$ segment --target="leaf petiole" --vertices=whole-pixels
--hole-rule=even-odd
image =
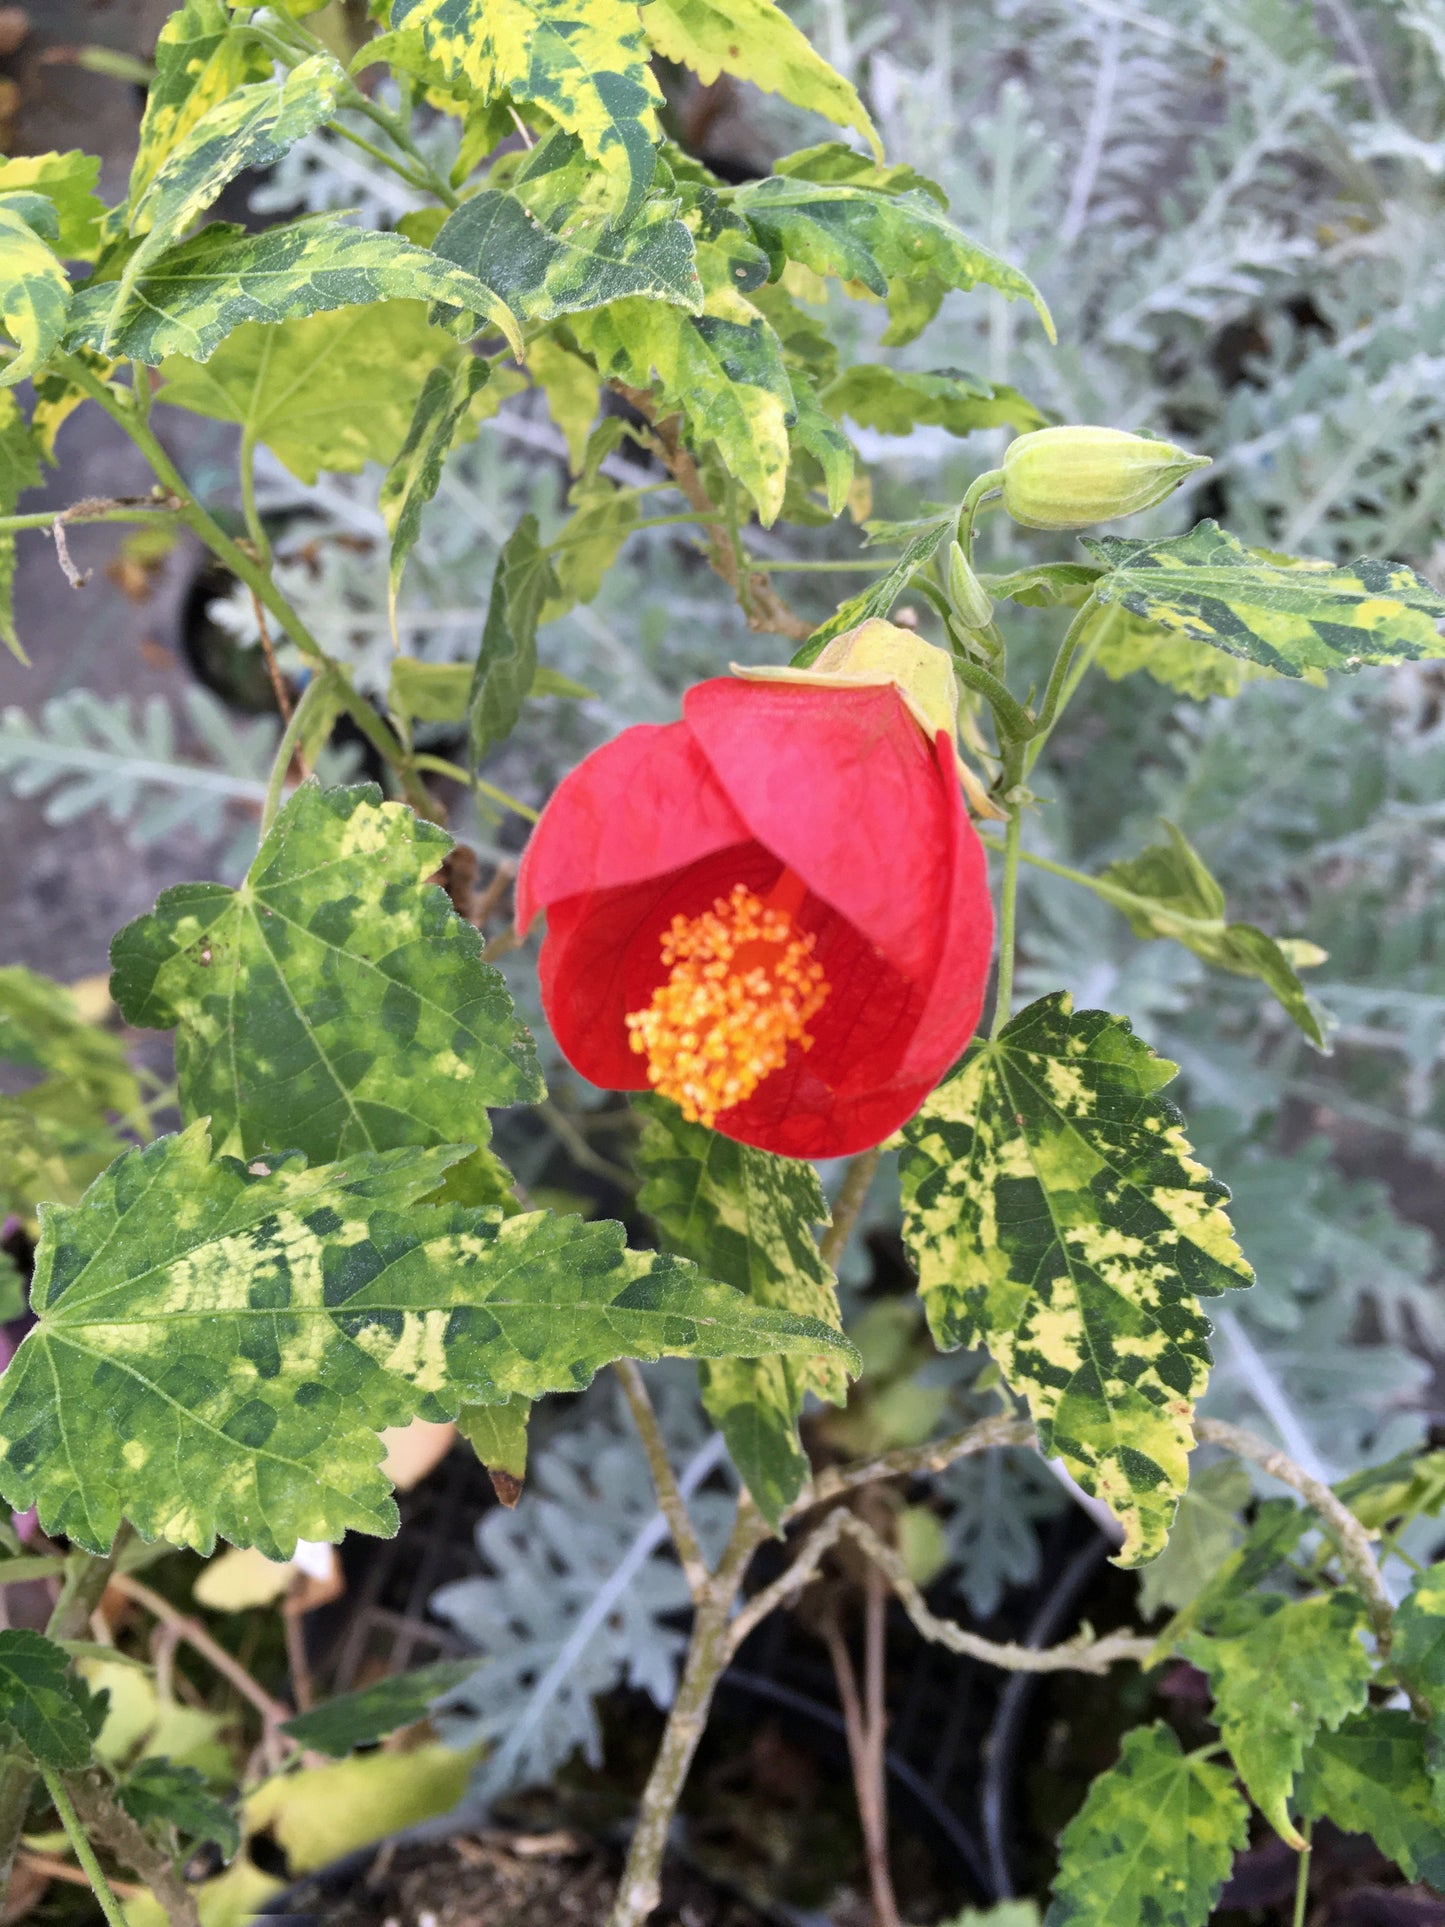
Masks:
[[[40,1764],[39,1772],[76,1857],[91,1883],[96,1900],[111,1927],[127,1927],[126,1917],[90,1844],[59,1773],[45,1764]]]

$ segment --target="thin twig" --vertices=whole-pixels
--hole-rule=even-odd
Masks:
[[[292,712],[290,697],[279,669],[264,609],[254,590],[250,590],[253,608],[258,625],[262,649],[278,708],[284,723],[289,724]]]
[[[658,1420],[637,1362],[626,1359],[615,1362],[614,1369],[620,1382],[647,1457],[660,1508],[666,1520],[694,1603],[699,1605],[709,1590],[711,1575],[685,1501],[674,1476]]]
[[[1343,1562],[1364,1597],[1382,1655],[1388,1655],[1393,1625],[1394,1606],[1383,1582],[1366,1529],[1337,1495],[1273,1445],[1244,1429],[1214,1418],[1199,1418],[1194,1425],[1199,1440],[1215,1444],[1256,1465],[1298,1493],[1318,1515],[1336,1544]]]
[[[977,1422],[960,1432],[922,1446],[900,1448],[856,1465],[824,1468],[783,1513],[785,1523],[804,1512],[864,1486],[889,1479],[943,1471],[962,1458],[1004,1446],[1026,1446],[1034,1443],[1033,1425],[1010,1414],[998,1414]]]
[[[1155,1650],[1155,1640],[1127,1633],[1112,1633],[1096,1639],[1087,1628],[1056,1647],[1036,1648],[1013,1642],[993,1642],[931,1612],[901,1558],[859,1515],[839,1506],[806,1541],[786,1573],[752,1598],[734,1618],[729,1633],[729,1657],[760,1621],[778,1607],[788,1603],[813,1580],[825,1555],[843,1538],[851,1538],[878,1567],[922,1637],[953,1652],[1008,1671],[1043,1673],[1065,1671],[1105,1674],[1120,1661],[1144,1662]]]
[[[44,1878],[90,1889],[91,1884],[88,1876],[78,1866],[50,1855],[21,1849],[17,1857],[17,1863]],[[143,1887],[111,1878],[109,1884],[116,1897],[123,1900],[139,1898],[145,1891]]]
[[[88,1836],[133,1871],[164,1910],[171,1927],[201,1927],[195,1895],[178,1874],[169,1855],[153,1842],[112,1796],[99,1774],[69,1775],[64,1783]],[[112,1881],[112,1890],[120,1894],[121,1888]]]
[[[233,1655],[220,1645],[199,1621],[180,1611],[160,1594],[129,1574],[113,1574],[110,1580],[112,1588],[176,1630],[181,1639],[204,1657],[261,1716],[269,1754],[278,1756],[285,1738],[278,1729],[291,1717],[291,1709],[268,1693]]]
[[[835,1602],[831,1600],[820,1626],[834,1672],[842,1712],[870,1880],[875,1927],[901,1927],[887,1864],[886,1821],[880,1776],[875,1776],[873,1763],[874,1735],[859,1692],[855,1670]]]
[[[60,1774],[53,1767],[40,1763],[40,1775],[76,1857],[86,1874],[96,1901],[111,1927],[126,1927],[125,1917],[76,1812]]]
[[[544,1099],[535,1107],[536,1113],[560,1140],[576,1165],[630,1193],[638,1189],[638,1181],[634,1172],[593,1150],[578,1127],[554,1101]],[[490,944],[484,948],[484,955],[489,962],[496,953]]]
[[[830,1269],[836,1269],[880,1162],[882,1150],[881,1146],[856,1154],[851,1161],[831,1210],[831,1221],[819,1242],[820,1254]]]
[[[75,565],[70,553],[63,519],[57,516],[52,526],[52,534],[60,566],[72,589],[83,589],[94,571],[87,570],[82,573]]]

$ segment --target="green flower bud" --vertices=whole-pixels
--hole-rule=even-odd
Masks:
[[[993,604],[971,567],[960,544],[955,540],[950,547],[947,578],[949,601],[964,630],[978,632],[987,628],[993,617]]]
[[[1048,529],[1076,529],[1141,511],[1165,499],[1191,471],[1210,461],[1169,443],[1105,427],[1060,426],[1019,435],[1007,448],[1002,466],[1004,507],[1013,519],[1025,526]]]

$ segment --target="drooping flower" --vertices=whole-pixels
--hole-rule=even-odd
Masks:
[[[792,1157],[836,1157],[880,1142],[909,1117],[961,1052],[978,1021],[994,933],[983,851],[965,811],[955,744],[955,693],[947,656],[905,632],[876,621],[836,640],[810,671],[747,672],[698,684],[686,694],[680,723],[634,726],[584,760],[561,784],[532,835],[517,881],[518,930],[548,913],[540,969],[543,1003],[559,1045],[576,1070],[604,1089],[657,1089],[694,1118],[737,1140]]]

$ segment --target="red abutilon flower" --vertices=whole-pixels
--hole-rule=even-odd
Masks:
[[[532,835],[517,880],[518,930],[548,913],[539,969],[543,1003],[559,1045],[576,1070],[604,1089],[655,1089],[728,1137],[785,1155],[823,1159],[878,1144],[910,1116],[958,1056],[978,1023],[994,933],[984,854],[965,810],[955,741],[956,689],[947,655],[892,625],[873,621],[830,644],[811,670],[752,671],[704,682],[687,691],[680,723],[633,726],[585,759],[559,786]]]

